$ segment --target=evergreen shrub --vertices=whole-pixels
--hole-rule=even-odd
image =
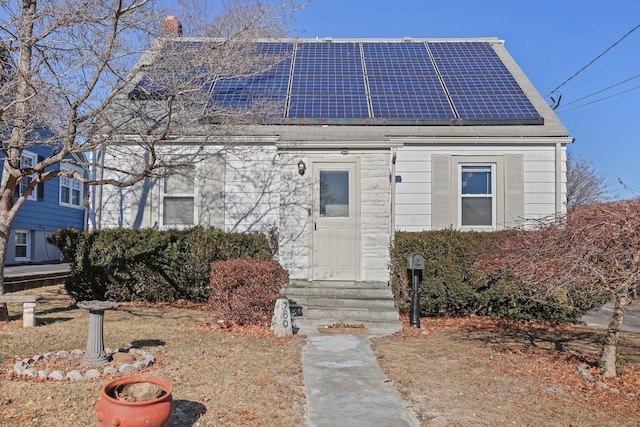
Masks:
[[[185,299],[196,302],[207,302],[211,290],[209,284],[210,266],[213,261],[247,257],[252,257],[263,260],[272,259],[274,252],[269,237],[259,233],[227,233],[211,228],[196,227],[189,229],[154,230],[150,229],[107,229],[88,232],[69,229],[56,231],[48,240],[59,248],[65,261],[69,262],[73,274],[67,281],[65,286],[70,295],[77,300],[94,300],[168,302]]]
[[[602,296],[589,291],[589,286],[585,285],[572,294],[539,295],[535,290],[520,282],[507,271],[500,271],[488,276],[477,274],[471,266],[483,250],[513,236],[512,231],[484,232],[468,232],[446,229],[447,230],[412,232],[397,232],[391,251],[391,261],[392,287],[397,305],[401,312],[408,313],[410,308],[411,278],[407,269],[407,256],[414,251],[425,255],[425,267],[420,287],[420,315],[438,317],[450,315],[455,316],[483,315],[516,319],[561,322],[575,321],[581,315],[602,302]]]

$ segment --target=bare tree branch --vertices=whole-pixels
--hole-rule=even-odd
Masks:
[[[210,111],[205,111],[209,98],[208,89],[215,78],[249,75],[272,66],[283,58],[255,55],[255,40],[286,36],[293,13],[305,4],[307,0],[225,0],[221,2],[198,0],[185,10],[190,38],[176,34],[161,35],[160,29],[165,13],[148,0],[93,0],[87,3],[64,0],[13,0],[0,3],[0,137],[3,169],[0,181],[0,295],[4,292],[4,270],[9,234],[18,211],[39,185],[63,176],[94,185],[132,186],[148,177],[166,176],[216,153],[202,149],[211,142],[219,150],[232,150],[234,145],[229,129],[262,123],[274,114],[274,104],[257,102],[243,109],[233,109],[223,105],[209,105]],[[120,147],[127,160],[126,166],[106,169],[107,174],[93,179],[78,171],[62,170],[60,164],[99,168],[104,164],[91,158],[107,145]],[[201,141],[177,158],[164,147],[186,134]],[[26,166],[21,165],[23,153],[33,147],[50,147],[49,154]],[[6,318],[6,307],[0,306],[0,319]],[[202,120],[206,115],[215,116],[215,120]],[[149,85],[138,85],[144,77]],[[138,99],[131,94],[139,88]],[[197,122],[199,131],[192,133]],[[21,194],[15,194],[22,184]]]
[[[566,216],[540,222],[537,231],[520,231],[516,237],[502,242],[496,247],[489,248],[476,262],[475,268],[489,275],[508,271],[543,295],[551,295],[559,289],[576,290],[585,285],[590,285],[599,290],[610,294],[616,306],[608,331],[607,338],[601,358],[605,376],[616,376],[615,353],[610,347],[617,345],[618,333],[626,305],[631,301],[640,282],[640,197],[632,200],[612,203],[576,206]]]
[[[567,154],[567,205],[570,207],[606,202],[611,200],[611,195],[606,185],[606,174],[598,173],[592,161],[582,156],[574,155],[569,151]]]

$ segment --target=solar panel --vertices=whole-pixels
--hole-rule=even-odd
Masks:
[[[492,43],[484,41],[331,41],[320,40],[295,42],[257,42],[253,55],[264,55],[265,63],[250,76],[218,76],[210,90],[211,94],[204,114],[222,109],[242,109],[273,104],[282,112],[283,123],[313,123],[335,120],[335,123],[378,123],[369,119],[381,120],[386,124],[411,124],[484,123],[493,121],[521,123],[542,123],[542,118],[514,77],[495,51]],[[130,97],[134,99],[162,99],[166,91],[161,81],[152,78],[150,74],[144,76],[131,92]],[[190,41],[183,45],[185,49],[200,51],[207,46]],[[215,76],[195,80],[205,88],[210,87],[207,82]],[[180,41],[172,40],[170,49],[166,51],[179,49]]]
[[[509,74],[491,75],[443,75],[442,77],[449,94],[454,95],[473,95],[520,94],[524,94],[524,92],[513,77]]]
[[[153,70],[142,77],[128,94],[129,98],[142,100],[147,99],[159,100],[167,97],[169,93],[181,90],[197,90],[207,92],[211,85],[210,74],[202,66],[200,69],[187,72],[184,70]]]
[[[519,118],[523,119],[530,118],[539,118],[540,116],[538,112],[525,95],[496,95],[478,96],[469,95],[465,96],[452,96],[451,98],[457,110],[460,117],[468,119],[506,119]]]
[[[334,118],[348,118],[357,119],[369,117],[367,97],[363,95],[356,96],[344,95],[316,96],[291,95],[288,117],[293,118],[309,118],[313,119]]]
[[[256,112],[258,107],[265,112],[272,112],[281,116],[285,111],[286,96],[264,96],[248,95],[226,94],[214,94],[209,99],[205,107],[205,114],[213,116],[232,113],[240,108],[251,108]]]
[[[439,78],[435,75],[368,75],[369,88],[372,96],[379,95],[440,95],[444,96],[446,94]]]
[[[279,56],[288,56],[292,54],[294,47],[294,43],[282,42],[261,42],[257,43],[257,47],[258,45],[257,53],[266,55]]]
[[[448,100],[446,96],[371,96],[373,114],[375,118],[392,119],[412,119],[416,120],[433,119],[445,119],[455,117]]]
[[[294,64],[293,75],[302,74],[357,74],[362,75],[362,62],[360,57],[339,58],[327,57],[308,57],[297,57]]]
[[[457,58],[451,57],[440,57],[434,59],[439,72],[444,75],[449,74],[462,74],[467,75],[490,74],[509,74],[509,71],[499,58],[483,57],[461,57]]]
[[[330,95],[334,94],[353,95],[360,95],[364,93],[365,89],[364,79],[362,75],[294,75],[291,91],[296,94],[305,95]]]
[[[221,79],[215,82],[212,91],[213,94],[226,94],[249,95],[281,95],[286,96],[288,91],[289,75],[257,75],[241,78]]]
[[[340,42],[338,43],[327,42],[322,41],[322,42],[299,42],[296,53],[296,57],[321,57],[346,58],[351,56],[360,57],[360,50],[359,43]]]
[[[363,43],[363,50],[365,58],[402,58],[425,57],[429,57],[429,54],[424,44],[425,43],[395,42],[388,42],[384,43],[376,42]]]
[[[418,57],[414,59],[404,58],[365,58],[365,62],[367,74],[390,75],[395,75],[399,74],[404,75],[424,75],[428,74],[437,76],[436,71],[431,61],[428,57]]]
[[[497,55],[490,43],[486,42],[428,42],[427,45],[433,57],[497,57]]]

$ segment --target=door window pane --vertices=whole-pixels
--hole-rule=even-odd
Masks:
[[[320,170],[320,177],[319,189],[320,217],[349,217],[349,171],[334,171]]]

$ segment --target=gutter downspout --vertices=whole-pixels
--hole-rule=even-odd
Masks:
[[[391,243],[393,243],[395,234],[395,204],[396,182],[396,170],[397,148],[392,146],[391,167],[391,178],[390,176],[391,184],[391,193],[390,214],[391,218],[390,225],[391,229],[390,231]]]
[[[562,210],[562,143],[558,142],[555,145],[555,210],[556,214],[561,214]]]

